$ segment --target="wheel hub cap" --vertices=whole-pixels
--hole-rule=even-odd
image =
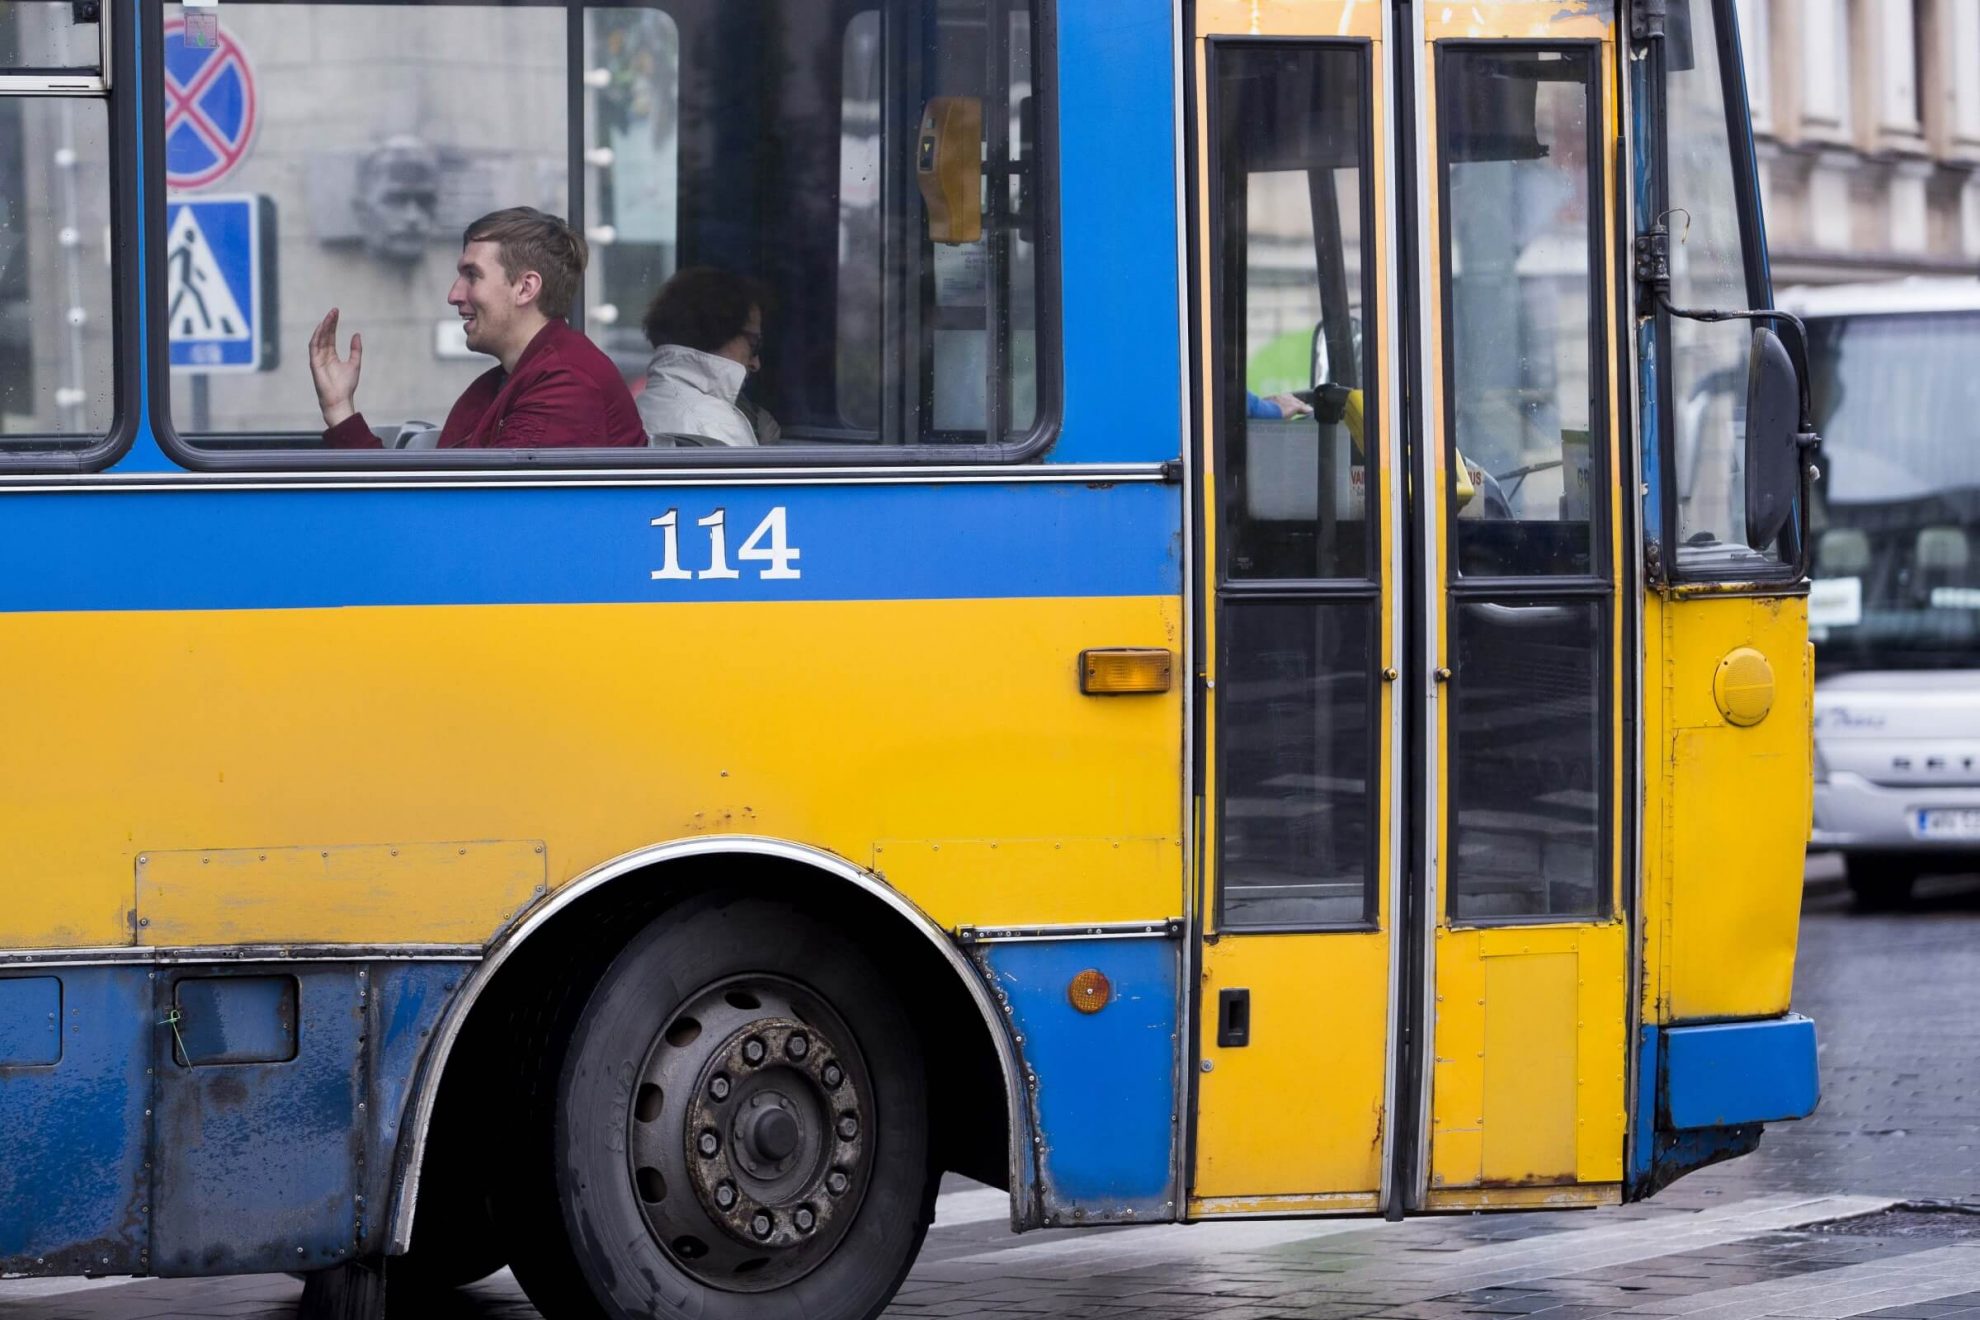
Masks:
[[[849,1228],[869,1179],[873,1088],[851,1033],[829,1008],[801,987],[777,978],[755,977],[706,989],[691,998],[657,1036],[633,1084],[628,1116],[628,1168],[637,1202],[655,1240],[682,1269],[708,1283],[739,1291],[761,1291],[783,1285],[821,1265]]]

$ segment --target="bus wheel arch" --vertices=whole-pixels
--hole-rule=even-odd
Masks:
[[[934,1165],[1003,1187],[1026,1185],[1030,1124],[1018,1082],[1023,1070],[1006,1018],[982,977],[945,932],[903,896],[875,876],[837,856],[803,845],[757,837],[710,837],[659,845],[622,856],[565,885],[498,939],[447,1011],[405,1111],[386,1250],[414,1255],[402,1264],[423,1279],[466,1275],[479,1264],[430,1258],[455,1252],[454,1235],[435,1226],[487,1223],[489,1179],[508,1144],[549,1134],[513,1134],[504,1105],[545,1086],[538,1065],[564,1041],[612,960],[663,912],[708,893],[747,894],[776,901],[840,930],[883,974],[915,1025],[926,1061]]]

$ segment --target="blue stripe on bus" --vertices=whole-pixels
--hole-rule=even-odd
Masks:
[[[1106,0],[1102,3],[1058,6],[1060,190],[1063,301],[1064,425],[1050,460],[1083,462],[1168,459],[1178,456],[1182,431],[1176,175],[1174,10],[1169,0]]]
[[[1167,939],[1077,939],[990,944],[984,950],[997,986],[1009,1004],[1027,1069],[1037,1078],[1034,1107],[1038,1125],[1040,1194],[1047,1224],[1070,1224],[1076,1210],[1082,1223],[1173,1218],[1179,944]],[[1070,981],[1087,968],[1101,971],[1113,988],[1110,1003],[1091,1015],[1074,1009],[1069,997]]]
[[[0,530],[0,612],[297,608],[401,605],[957,599],[1174,595],[1181,587],[1180,497],[1177,487],[1135,482],[1097,490],[1076,483],[928,486],[406,488],[36,494],[8,496]],[[664,566],[665,532],[650,522],[674,510],[680,570],[694,574],[712,567],[712,530],[697,523],[721,509],[727,562],[739,577],[654,580]],[[773,508],[783,508],[795,579],[765,578],[766,562],[742,558],[746,543]]]

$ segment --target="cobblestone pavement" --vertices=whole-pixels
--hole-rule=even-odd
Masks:
[[[1556,1320],[1680,1315],[1715,1320],[1867,1316],[1890,1320],[1980,1320],[1980,1215],[1957,1208],[1980,1199],[1980,878],[1926,881],[1914,911],[1876,917],[1849,913],[1830,864],[1816,858],[1803,928],[1795,1006],[1820,1024],[1824,1098],[1813,1120],[1772,1128],[1756,1155],[1688,1177],[1646,1204],[1587,1212],[1448,1217],[1391,1224],[1349,1220],[1236,1223],[1009,1235],[1003,1194],[958,1183],[942,1197],[925,1253],[889,1313],[890,1317],[1104,1317],[1110,1320],[1317,1320],[1364,1316],[1392,1320],[1533,1316]],[[0,1281],[0,1319],[142,1320],[291,1317],[300,1285],[280,1275],[214,1280]],[[537,1315],[505,1273],[440,1307],[440,1320],[520,1320]]]

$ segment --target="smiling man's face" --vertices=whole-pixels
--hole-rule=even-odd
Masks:
[[[525,302],[523,281],[511,283],[500,259],[500,245],[494,241],[479,240],[466,244],[457,263],[457,278],[449,292],[448,301],[463,318],[467,345],[471,350],[500,357],[518,325]]]

